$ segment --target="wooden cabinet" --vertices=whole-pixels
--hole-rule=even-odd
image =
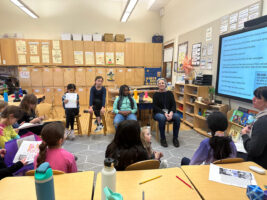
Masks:
[[[134,43],[134,66],[145,66],[145,43]]]
[[[153,43],[153,67],[161,67],[162,65],[162,55],[163,53],[162,48],[162,44],[160,43]]]
[[[95,65],[102,66],[106,65],[105,64],[105,42],[95,42]]]
[[[40,40],[40,54],[41,64],[44,65],[50,65],[52,64],[52,60],[51,45],[51,41],[49,40]]]
[[[114,42],[106,42],[105,45],[105,65],[112,66],[116,65],[115,64],[115,46]]]
[[[134,66],[134,43],[126,43],[125,46],[125,66]]]
[[[26,40],[26,47],[27,51],[26,58],[26,64],[33,65],[40,65],[41,63],[41,59],[40,57],[41,53],[40,46],[40,42],[39,40],[35,40],[29,39],[30,40]]]
[[[71,65],[70,66],[74,65],[73,47],[73,42],[71,41],[66,40],[62,40],[62,53],[63,65],[67,66]]]
[[[150,67],[154,66],[154,44],[152,43],[145,43],[145,67]]]
[[[84,46],[83,41],[73,41],[73,55],[74,65],[81,66],[83,66],[85,62],[84,61]]]
[[[2,65],[16,65],[17,63],[15,47],[15,40],[13,39],[2,39],[0,40],[1,44],[1,53]]]
[[[90,66],[96,65],[95,64],[95,46],[94,44],[96,43],[89,41],[84,41],[84,47],[85,65]]]
[[[125,49],[126,43],[120,42],[115,42],[115,65],[118,66],[124,66],[125,64]],[[124,59],[119,60],[119,56],[120,56]],[[123,55],[120,55],[121,54]]]

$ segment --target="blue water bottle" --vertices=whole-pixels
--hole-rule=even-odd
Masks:
[[[4,95],[4,101],[7,102],[8,102],[8,94],[5,90]]]
[[[54,185],[53,176],[53,172],[48,162],[44,162],[36,169],[35,174],[35,184],[36,190],[37,200],[55,200]]]

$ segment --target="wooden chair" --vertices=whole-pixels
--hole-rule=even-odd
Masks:
[[[89,137],[92,131],[92,121],[96,119],[97,118],[92,116],[95,114],[91,113],[90,114],[89,120],[88,131],[88,135]],[[103,126],[104,135],[106,135],[107,129],[106,121],[105,116],[106,115],[101,115],[102,122],[104,127]]]
[[[75,129],[78,133],[78,135],[82,135],[82,129],[80,120],[81,114],[79,114],[75,116],[74,121],[74,131]],[[66,118],[66,116],[63,117]]]
[[[127,166],[125,170],[127,171],[134,170],[143,170],[154,169],[158,169],[160,165],[160,162],[157,160],[146,160],[138,162],[132,164],[128,166]]]
[[[235,163],[244,162],[244,159],[242,158],[227,158],[225,159],[217,160],[212,163],[215,164],[220,164]]]
[[[28,176],[34,176],[35,170],[30,170],[26,172],[25,175]],[[53,171],[53,175],[57,175],[64,174],[64,172],[59,170],[51,170]]]
[[[156,140],[159,141],[159,132],[158,121],[157,121],[153,119],[152,121],[154,122],[152,122],[151,131],[156,131]],[[166,125],[167,127],[167,132],[169,135],[169,128],[170,124],[173,124],[173,122],[166,121],[165,127]]]

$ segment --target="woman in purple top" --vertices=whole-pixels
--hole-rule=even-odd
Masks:
[[[187,164],[194,165],[205,164],[209,164],[217,160],[228,158],[232,158],[236,157],[237,151],[235,145],[231,139],[230,137],[226,136],[225,135],[224,131],[226,130],[228,126],[228,122],[226,116],[222,113],[218,111],[214,111],[207,117],[207,121],[208,127],[211,131],[212,136],[213,137],[204,139],[200,144],[199,148],[197,149],[192,158],[191,161],[187,158],[183,158],[182,161],[181,165],[185,165]]]

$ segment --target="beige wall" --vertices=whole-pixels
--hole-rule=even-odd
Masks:
[[[160,33],[160,17],[158,12],[147,10],[147,4],[146,0],[140,0],[137,5],[130,19],[127,23],[120,23],[120,18],[126,3],[121,1],[111,0],[44,0],[47,1],[25,0],[23,1],[32,8],[40,17],[39,19],[35,20],[29,17],[21,11],[9,1],[0,1],[0,35],[6,33],[23,33],[25,38],[52,39],[59,39],[62,32],[77,33],[115,33],[121,33],[126,35],[126,37],[131,37],[133,42],[151,42],[152,35],[156,33]]]

